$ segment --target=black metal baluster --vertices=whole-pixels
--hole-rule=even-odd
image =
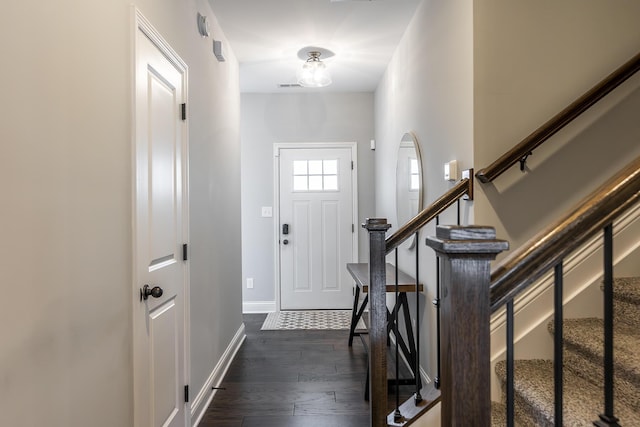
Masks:
[[[394,250],[395,256],[395,289],[394,312],[393,316],[394,326],[393,324],[395,340],[395,384],[396,404],[394,414],[394,422],[398,423],[402,421],[403,418],[399,408],[400,407],[399,380],[399,343],[398,320],[398,307],[399,293],[398,284],[399,280],[398,275],[399,270],[398,259],[398,248]]]
[[[436,308],[437,311],[436,316],[436,334],[437,346],[436,344],[437,354],[436,358],[437,360],[437,369],[436,376],[434,380],[434,386],[437,390],[440,388],[441,366],[441,361],[440,350],[441,342],[440,323],[441,319],[440,314],[440,290],[441,286],[440,263],[440,259],[436,254],[436,297],[432,302]],[[439,224],[439,216],[436,216],[436,228]]]
[[[415,276],[416,284],[415,292],[416,304],[416,317],[415,336],[416,348],[415,371],[416,389],[414,401],[416,405],[422,401],[421,390],[420,361],[420,306],[419,301],[420,297],[419,290],[419,243],[419,232],[416,232],[415,236],[416,246],[415,244],[416,254],[416,278]]]
[[[514,305],[513,300],[509,300],[506,305],[506,389],[507,427],[515,427],[514,416],[514,344]]]
[[[563,330],[563,266],[561,260],[555,267],[554,306],[554,390],[555,394],[554,413],[554,423],[557,427],[563,425]]]
[[[593,423],[599,427],[611,426],[619,426],[618,419],[614,415],[614,380],[613,347],[614,335],[613,326],[613,310],[613,228],[611,223],[604,227],[604,316],[604,382],[605,404],[604,413],[599,415],[600,420]]]

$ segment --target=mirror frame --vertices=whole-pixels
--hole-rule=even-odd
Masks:
[[[403,220],[407,221],[417,214],[424,208],[423,204],[424,196],[424,189],[423,176],[422,159],[420,147],[417,138],[413,132],[410,131],[403,134],[398,147],[398,153],[404,144],[412,144],[416,155],[418,167],[419,181],[420,187],[418,191],[418,202],[417,211],[409,218]],[[400,159],[398,155],[396,162],[396,193],[395,197],[396,205],[396,218],[398,222],[401,221],[399,209],[399,202],[400,192],[398,186],[398,177],[399,167],[398,163]],[[414,238],[408,240],[410,243],[407,249],[412,249],[416,244],[417,237],[415,235]],[[398,223],[397,229],[405,223]]]

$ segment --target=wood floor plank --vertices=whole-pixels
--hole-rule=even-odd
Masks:
[[[257,371],[241,370],[243,371],[228,372],[226,379],[232,382],[251,382],[255,381],[262,382],[267,382],[271,381],[276,382],[298,382],[299,378],[299,373],[295,371],[288,372],[282,371],[283,372],[269,371]]]
[[[311,402],[295,404],[294,407],[294,415],[298,416],[311,415],[324,415],[328,414],[341,415],[369,415],[369,403],[361,399],[360,402]]]
[[[244,361],[238,363],[238,371],[233,374],[242,374],[244,376],[257,375],[261,374],[266,375],[281,375],[286,376],[292,373],[325,374],[337,374],[336,364],[314,364],[299,360],[293,361],[286,361],[269,362],[269,372],[265,372],[265,363],[257,363],[254,361]],[[228,378],[233,378],[232,374]]]
[[[355,382],[364,384],[366,378],[359,372],[351,372],[347,373],[333,373],[327,374],[305,373],[301,373],[299,376],[299,382],[332,382],[336,381],[340,379],[347,380],[347,379]]]
[[[242,427],[244,417],[240,415],[231,417],[226,417],[219,414],[213,415],[213,413],[208,413],[203,417],[197,427]]]
[[[323,415],[321,416],[299,416],[277,417],[255,417],[253,416],[245,417],[242,427],[365,427],[369,426],[369,415],[346,416],[330,415]]]
[[[290,402],[294,404],[298,403],[315,402],[335,402],[335,391],[326,391],[322,392],[314,391],[293,391],[285,389],[283,390],[278,390],[277,393],[257,393],[253,391],[233,392],[227,392],[216,395],[217,403],[222,406],[246,404],[270,404],[268,403],[278,404],[281,402]]]
[[[354,384],[353,381],[346,380],[342,381],[315,383],[309,382],[298,382],[294,383],[288,382],[225,382],[226,391],[263,393],[277,394],[283,390],[288,390],[292,392],[302,392],[306,393],[315,392],[335,391],[340,390],[345,391],[362,390],[362,384]],[[218,391],[220,397],[225,391]]]
[[[217,415],[225,417],[242,415],[251,413],[265,415],[293,415],[294,407],[294,402],[275,402],[271,401],[267,402],[249,402],[245,401],[239,402],[232,402],[226,401],[207,409],[207,416],[214,417]]]

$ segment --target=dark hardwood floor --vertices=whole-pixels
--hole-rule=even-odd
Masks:
[[[369,427],[369,405],[364,399],[367,359],[362,343],[357,338],[350,349],[347,344],[349,331],[260,331],[265,315],[245,315],[244,319],[247,337],[226,375],[221,387],[226,388],[217,392],[199,427]],[[412,395],[412,387],[401,387],[401,402]],[[395,395],[390,395],[390,412],[395,405]]]

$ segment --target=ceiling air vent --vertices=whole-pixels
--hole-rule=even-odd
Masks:
[[[281,88],[297,88],[302,87],[300,84],[296,83],[281,83],[283,84],[278,84],[278,87]]]

